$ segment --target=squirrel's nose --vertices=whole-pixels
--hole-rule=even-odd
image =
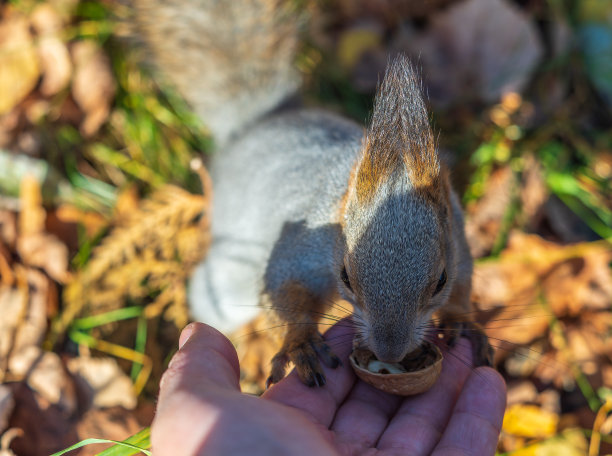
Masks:
[[[370,348],[372,352],[376,355],[377,359],[383,362],[392,363],[400,362],[407,354],[415,348],[412,343],[408,343],[404,340],[399,340],[390,337],[386,337],[381,339],[372,341]]]
[[[377,350],[372,349],[375,355],[378,360],[387,363],[395,363],[399,362],[403,359],[405,355],[404,351],[400,351],[391,349],[392,350],[385,348]]]

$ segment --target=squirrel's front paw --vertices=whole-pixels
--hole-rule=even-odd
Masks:
[[[310,387],[316,386],[320,387],[325,385],[326,379],[320,364],[319,359],[327,366],[331,368],[335,368],[341,365],[341,361],[332,351],[317,331],[306,335],[300,338],[288,335],[286,338],[282,348],[274,357],[271,363],[272,364],[271,373],[266,383],[267,388],[274,383],[279,382],[285,375],[285,370],[289,360],[294,364],[299,377],[303,383]]]
[[[459,337],[466,337],[472,343],[472,355],[475,366],[487,366],[492,367],[494,363],[494,353],[487,336],[483,329],[478,323],[466,321],[454,321],[452,322],[444,322],[439,326],[443,333],[445,333],[447,345],[450,347],[454,346]]]

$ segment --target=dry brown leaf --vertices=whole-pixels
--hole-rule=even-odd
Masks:
[[[552,384],[554,387],[567,390],[575,388],[575,372],[570,364],[571,360],[566,356],[567,350],[554,348],[548,351],[539,357],[538,362],[534,365],[532,370],[528,374],[536,378],[544,384]],[[541,352],[541,347],[537,347],[539,348]]]
[[[565,344],[561,348],[557,356],[562,361],[573,366],[575,370],[569,372],[575,376],[577,371],[586,376],[592,388],[596,390],[603,386],[610,387],[604,367],[609,366],[612,353],[612,342],[608,336],[612,323],[612,314],[608,311],[605,312],[586,312],[571,324],[567,324],[564,331]],[[539,378],[550,377],[550,372],[538,366],[535,371]],[[552,379],[556,385],[562,385],[558,377]]]
[[[42,205],[42,196],[39,182],[31,176],[25,176],[21,183],[20,196],[21,209],[19,215],[19,236],[17,240],[17,250],[24,264],[41,268],[51,277],[62,284],[69,278],[68,267],[68,250],[65,244],[54,236],[44,232],[45,226],[46,213]]]
[[[24,379],[25,383],[42,398],[54,405],[66,415],[71,415],[77,411],[77,400],[73,383],[66,371],[62,362],[56,353],[45,351],[36,346],[29,346],[13,354],[9,361],[9,370],[13,378]]]
[[[612,260],[612,250],[593,251],[581,257],[573,258],[556,264],[545,278],[543,285],[545,290],[545,297],[556,316],[578,316],[587,309],[592,310],[605,310],[610,309],[612,302],[612,279],[609,269],[609,264]]]
[[[547,389],[540,393],[537,401],[543,410],[548,411],[552,413],[559,414],[561,413],[561,405],[560,394],[558,390],[552,389]]]
[[[501,262],[507,267],[516,267],[516,274],[537,275],[533,286],[542,290],[547,304],[557,317],[568,316],[575,316],[587,309],[602,310],[608,309],[612,303],[612,279],[609,273],[609,263],[612,258],[612,249],[605,241],[564,246],[545,241],[538,236],[513,232],[510,238],[508,247],[501,255]]]
[[[67,87],[70,82],[72,74],[72,63],[70,60],[70,54],[65,44],[57,36],[45,36],[38,42],[38,53],[42,67],[43,79],[40,88],[40,93],[49,98]]]
[[[513,345],[505,349],[507,358],[504,361],[503,365],[505,370],[509,376],[517,378],[527,378],[533,375],[539,369],[540,365],[546,363],[547,367],[560,378],[567,371],[563,370],[566,366],[557,362],[556,352],[552,350],[553,358],[547,358],[548,353],[544,353],[546,345],[546,339],[538,340],[530,344],[521,346]],[[570,385],[573,384],[570,377]],[[502,345],[506,345],[505,341]],[[567,372],[570,372],[568,368]]]
[[[136,407],[137,401],[132,382],[119,367],[116,360],[111,358],[95,358],[80,356],[82,357],[73,358],[68,361],[67,366],[69,370],[77,379],[80,384],[81,388],[87,396],[87,402],[96,408],[101,408],[117,406],[121,406],[130,410]]]
[[[511,383],[508,383],[507,388],[507,406],[513,405],[519,403],[534,403],[537,399],[538,393],[536,388],[534,384],[529,381],[523,380],[523,381]]]
[[[543,410],[556,415],[560,414],[561,407],[560,402],[560,396],[557,390],[551,389],[545,390],[539,393],[533,381],[521,380],[522,381],[509,383],[507,389],[507,406],[512,406],[516,404],[530,404],[537,405]]]
[[[0,307],[2,310],[2,317],[0,320],[0,381],[4,380],[8,366],[9,356],[13,348],[16,333],[26,311],[27,293],[22,290],[9,287],[2,287],[0,290]]]
[[[47,2],[37,4],[36,6],[30,15],[30,21],[34,29],[39,36],[59,34],[62,30],[64,24],[62,19],[52,4]]]
[[[15,381],[24,381],[49,402],[57,405],[64,410],[75,411],[76,400],[72,391],[71,383],[67,377],[61,361],[55,353],[45,352],[39,347],[46,333],[49,295],[56,292],[52,283],[42,272],[32,269],[27,269],[20,265],[15,265],[16,287],[0,287],[0,306],[3,311],[3,317],[0,321],[0,378]]]
[[[607,334],[612,321],[609,313],[591,311],[609,309],[612,302],[612,294],[608,292],[609,282],[608,262],[611,257],[609,245],[602,243],[591,243],[563,246],[548,242],[537,236],[512,232],[507,249],[502,252],[498,261],[488,261],[476,265],[473,281],[473,299],[482,311],[479,319],[497,350],[496,359],[501,360],[512,354],[506,362],[506,369],[518,376],[535,375],[545,382],[552,381],[558,386],[573,383],[573,374],[569,366],[570,362],[579,361],[583,371],[594,373],[597,364],[596,357],[612,351],[612,345],[603,345],[602,334]],[[553,342],[553,346],[565,352],[562,358],[555,350],[542,354],[543,347],[525,346],[537,340],[544,344],[547,336],[558,337],[548,331],[552,319],[567,316],[583,316],[582,326],[565,329],[569,332],[576,331],[567,350],[564,342]],[[568,263],[593,264],[593,267],[570,268],[568,273],[564,265]],[[540,301],[544,297],[545,307]]]
[[[598,370],[598,363],[596,362],[598,355],[603,354],[605,350],[603,341],[595,334],[589,331],[585,331],[581,328],[569,327],[565,334],[568,343],[568,347],[571,352],[573,360],[579,364],[583,373],[587,375],[594,375]]]
[[[73,44],[71,50],[75,67],[72,86],[71,87],[73,98],[85,114],[85,118],[80,127],[81,132],[85,137],[95,134],[108,117],[116,89],[116,84],[111,69],[109,59],[99,46],[92,40],[83,40]]]
[[[527,344],[545,335],[552,315],[536,301],[538,275],[528,269],[522,270],[522,265],[518,265],[499,263],[484,263],[476,266],[474,274],[472,300],[477,303],[478,307],[482,312],[481,321],[494,346],[498,349],[495,354],[498,360],[505,357],[519,345]]]
[[[18,325],[16,333],[14,337],[14,350],[17,351],[29,346],[39,346],[42,342],[47,329],[48,305],[51,296],[57,293],[57,291],[49,278],[39,271],[30,268],[24,270],[21,266],[15,269],[19,276],[20,291],[22,292],[27,304],[21,320]]]
[[[33,27],[36,31],[38,36],[37,46],[38,54],[42,72],[42,82],[40,86],[40,92],[45,96],[52,96],[68,86],[72,73],[72,65],[67,47],[60,38],[63,23],[61,18],[50,3],[42,3],[37,6],[32,13],[30,19]]]
[[[505,263],[518,265],[523,264],[527,266],[532,270],[543,276],[550,272],[551,268],[558,263],[573,258],[584,257],[592,255],[598,255],[602,253],[611,252],[610,244],[604,241],[598,242],[583,243],[568,245],[562,245],[547,241],[537,235],[527,234],[517,231],[513,231],[510,236],[508,246],[502,253],[500,257],[501,262]]]
[[[72,74],[72,64],[70,60],[70,55],[66,46],[57,36],[44,36],[38,43],[37,49],[42,69],[43,78],[40,87],[40,91],[43,96],[49,97],[58,93],[67,87],[70,81]],[[40,115],[35,116],[30,113],[30,118],[40,118]]]
[[[475,99],[495,103],[504,93],[513,92],[520,93],[544,52],[534,25],[516,6],[505,0],[467,0],[453,5],[431,19],[431,25],[423,31],[406,36],[401,43],[396,44],[397,50],[406,50],[417,58],[427,77],[428,94],[431,101],[442,106],[455,102]]]
[[[17,13],[12,12],[7,7],[7,12],[0,24],[0,115],[8,113],[33,90],[39,80],[39,69],[38,58],[29,29],[29,23],[27,19]]]
[[[65,283],[69,277],[68,268],[68,247],[53,235],[47,234],[39,234],[35,235],[21,236],[18,240],[17,247],[17,251],[25,264],[43,269],[50,277],[60,283]]]

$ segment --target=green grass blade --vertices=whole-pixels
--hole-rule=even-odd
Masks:
[[[116,441],[107,439],[89,438],[75,444],[50,456],[60,456],[72,451],[91,444],[110,443],[114,443],[115,445],[99,453],[98,456],[129,456],[140,453],[150,456],[153,454],[145,448],[150,448],[150,428],[145,428],[145,429],[123,441]]]
[[[92,316],[81,318],[74,321],[71,325],[72,329],[85,330],[94,328],[105,324],[127,319],[139,317],[143,312],[143,308],[139,306],[132,306],[119,309]]]
[[[116,442],[119,444],[111,447],[98,454],[97,456],[130,456],[136,454],[140,451],[149,456],[153,453],[146,450],[151,448],[150,437],[150,428],[148,427],[125,440],[122,442]],[[126,449],[125,445],[132,447]]]
[[[114,150],[100,143],[96,143],[91,147],[90,151],[93,157],[101,162],[115,167],[128,174],[149,184],[154,187],[159,187],[164,183],[164,179],[152,169],[137,160],[134,160],[122,153]]]
[[[147,319],[141,315],[138,319],[136,334],[136,338],[134,350],[137,352],[144,354],[145,353],[147,338]],[[131,371],[131,378],[134,383],[142,369],[142,365],[138,363],[133,363]]]

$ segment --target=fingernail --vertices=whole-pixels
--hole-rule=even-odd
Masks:
[[[179,348],[180,350],[189,339],[192,335],[194,331],[195,327],[195,323],[190,323],[183,329],[180,335],[179,340]]]

